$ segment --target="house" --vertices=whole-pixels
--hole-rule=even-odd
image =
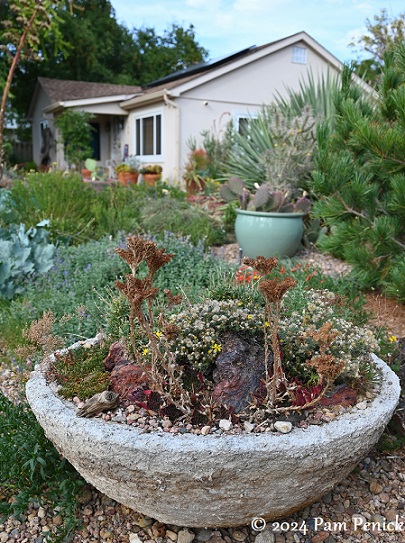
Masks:
[[[192,138],[198,143],[202,140],[201,132],[205,130],[220,130],[231,118],[237,126],[258,111],[263,104],[270,103],[276,95],[287,95],[287,89],[298,89],[300,83],[310,71],[317,78],[329,71],[340,73],[343,64],[304,31],[290,36],[258,47],[254,46],[216,60],[203,63],[169,75],[144,87],[55,80],[40,77],[30,108],[33,130],[34,160],[39,164],[49,161],[57,163],[61,169],[65,166],[62,146],[55,146],[55,130],[52,119],[67,108],[79,109],[94,113],[95,139],[93,149],[95,159],[102,165],[111,165],[121,162],[126,156],[135,155],[145,164],[160,164],[163,168],[163,177],[173,182],[180,179],[189,153],[188,141]]]

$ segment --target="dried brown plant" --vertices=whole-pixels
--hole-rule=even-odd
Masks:
[[[168,341],[178,333],[178,328],[166,320],[165,310],[170,307],[181,302],[181,295],[176,296],[169,290],[165,291],[167,302],[159,311],[155,304],[159,290],[153,286],[154,277],[157,271],[172,259],[173,255],[166,253],[164,248],[160,250],[155,243],[137,236],[127,236],[127,249],[117,248],[118,255],[125,260],[131,269],[131,274],[127,274],[125,283],[117,280],[116,285],[128,299],[130,307],[130,330],[132,347],[137,363],[143,368],[149,384],[161,397],[168,404],[172,404],[182,412],[184,416],[189,417],[192,411],[192,405],[190,394],[183,385],[182,369],[176,361],[175,355],[171,350]],[[152,354],[147,360],[139,350],[136,343],[135,322],[138,322],[148,341],[147,351]],[[141,278],[136,276],[139,267],[142,262],[146,262],[148,269],[148,276]]]
[[[53,313],[51,311],[43,312],[43,317],[33,322],[23,330],[22,335],[29,342],[25,345],[21,346],[16,349],[16,354],[24,358],[30,358],[35,356],[39,352],[43,355],[48,355],[63,347],[63,339],[60,337],[53,334],[53,327],[55,320]]]
[[[284,399],[285,394],[279,394],[278,390],[287,388],[287,380],[282,365],[281,354],[282,352],[278,332],[278,328],[280,317],[280,306],[282,298],[288,290],[292,288],[296,285],[296,281],[291,276],[271,278],[267,277],[277,266],[278,262],[276,258],[266,258],[259,256],[255,259],[244,259],[245,264],[258,270],[264,276],[258,280],[258,288],[265,300],[264,321],[265,372],[265,379],[266,397],[265,402],[268,408],[273,409],[278,403]],[[273,368],[272,375],[270,375],[269,364],[270,348],[273,354]],[[270,338],[271,348],[269,342],[269,335],[268,328],[270,332]]]

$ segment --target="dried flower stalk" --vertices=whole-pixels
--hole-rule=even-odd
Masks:
[[[151,241],[145,240],[137,236],[127,236],[127,249],[115,249],[119,256],[125,260],[131,269],[131,274],[127,274],[125,283],[117,280],[116,285],[128,299],[130,306],[130,331],[132,347],[137,363],[142,367],[153,390],[159,394],[166,403],[175,405],[186,417],[192,413],[192,404],[190,394],[183,386],[182,369],[176,362],[175,354],[171,351],[168,341],[178,333],[177,327],[166,321],[165,306],[161,309],[157,318],[153,307],[159,290],[153,286],[154,277],[157,271],[172,259],[173,255],[165,253],[165,249],[160,249]],[[146,362],[136,344],[135,333],[135,324],[137,320],[148,341],[148,348],[151,352],[150,360]],[[166,290],[167,302],[166,308],[181,302],[181,295],[174,296],[170,290]],[[148,269],[147,277],[141,278],[137,277],[138,269],[142,262],[146,262]],[[157,328],[160,333],[155,333]]]

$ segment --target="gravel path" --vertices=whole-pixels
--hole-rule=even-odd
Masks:
[[[254,531],[250,525],[227,529],[189,529],[185,527],[166,525],[132,511],[108,498],[90,486],[85,488],[80,498],[78,516],[82,524],[73,537],[73,543],[103,542],[108,543],[189,543],[193,541],[197,543],[322,543],[358,543],[377,542],[384,543],[405,541],[405,448],[391,453],[381,454],[374,448],[350,476],[320,501],[277,523],[269,523],[263,531]],[[47,535],[64,522],[58,511],[32,504],[23,519],[8,518],[0,526],[0,543],[45,543]],[[349,271],[348,265],[330,257],[309,252],[305,252],[300,255],[303,261],[320,266],[326,272],[343,274]],[[0,389],[12,399],[18,399],[17,384],[20,378],[11,370],[3,368],[0,372]],[[238,261],[237,246],[228,246],[215,251],[220,256],[234,262]]]

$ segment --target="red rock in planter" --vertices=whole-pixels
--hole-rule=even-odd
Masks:
[[[142,367],[133,362],[126,348],[124,340],[120,340],[112,344],[108,354],[104,361],[104,365],[107,370],[111,372],[109,379],[111,384],[111,390],[117,394],[122,402],[131,401],[132,398],[136,396],[136,393],[146,385],[146,376]]]

